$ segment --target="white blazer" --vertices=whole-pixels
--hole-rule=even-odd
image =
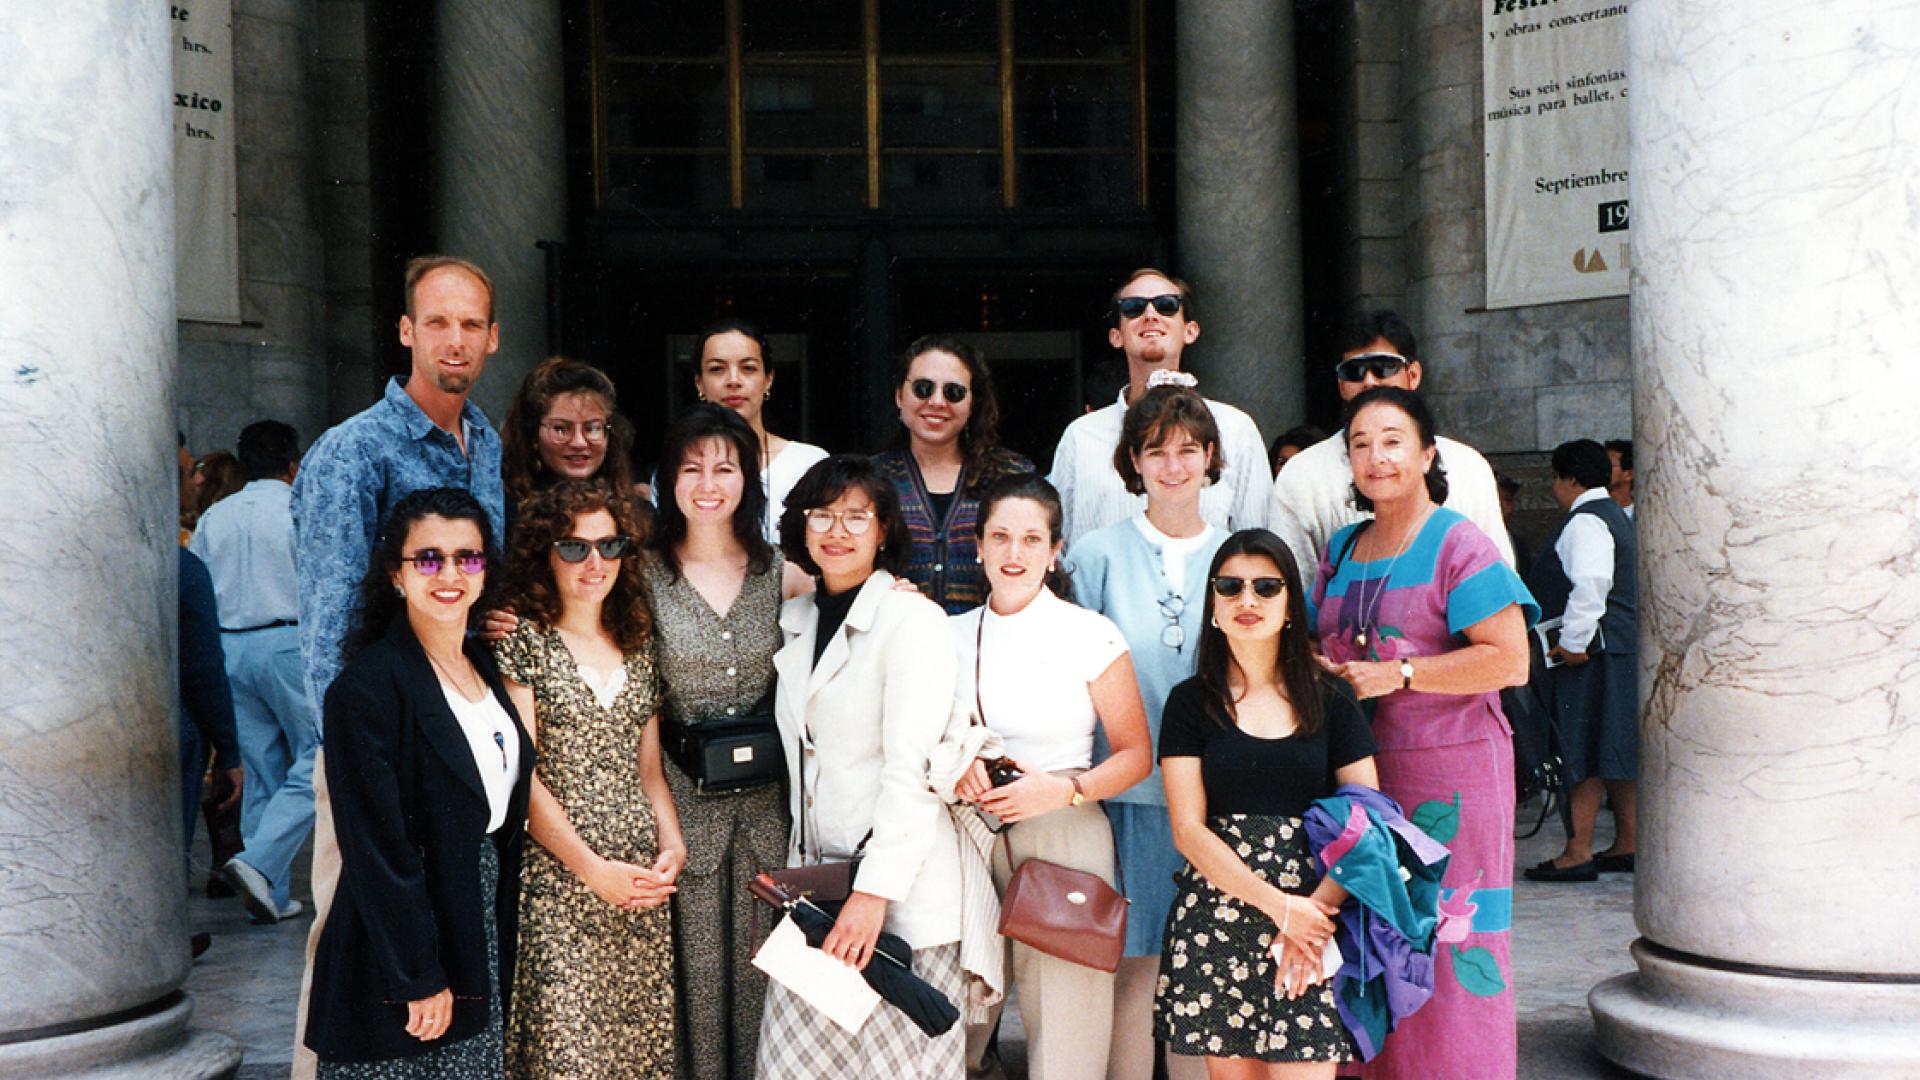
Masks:
[[[877,570],[861,587],[847,615],[815,665],[813,658],[819,615],[811,594],[786,601],[779,621],[788,641],[773,659],[778,678],[776,715],[786,747],[795,832],[789,846],[788,865],[800,865],[800,824],[805,821],[807,863],[849,857],[871,830],[854,888],[890,901],[885,927],[919,949],[958,941],[961,930],[959,840],[945,804],[929,783],[929,760],[946,732],[952,712],[956,664],[943,609],[918,594],[895,590],[893,575]]]

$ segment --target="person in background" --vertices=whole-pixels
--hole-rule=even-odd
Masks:
[[[1517,1068],[1516,1017],[1510,960],[1515,793],[1512,734],[1500,707],[1500,690],[1526,682],[1529,665],[1527,626],[1539,609],[1491,539],[1463,514],[1446,506],[1449,483],[1426,404],[1409,389],[1382,385],[1353,398],[1345,432],[1352,490],[1360,510],[1373,516],[1335,531],[1321,557],[1308,611],[1325,661],[1371,708],[1380,789],[1417,821],[1433,823],[1434,837],[1452,850],[1443,883],[1442,904],[1473,911],[1471,924],[1436,953],[1433,997],[1400,1025],[1364,1074],[1389,1080],[1427,1080],[1434,1077],[1513,1077]]]
[[[1336,1065],[1357,1055],[1323,972],[1322,956],[1347,891],[1331,876],[1321,878],[1302,819],[1310,805],[1345,783],[1378,787],[1367,721],[1342,683],[1322,670],[1312,656],[1303,582],[1283,541],[1265,529],[1237,532],[1213,556],[1196,674],[1169,694],[1159,745],[1175,842],[1187,861],[1165,933],[1165,962],[1156,995],[1155,1032],[1178,1054],[1205,1057],[1211,1077],[1333,1077]]]
[[[1129,380],[1115,401],[1070,423],[1060,438],[1048,478],[1062,496],[1068,550],[1087,534],[1138,515],[1143,499],[1130,491],[1113,464],[1126,409],[1148,389],[1149,378],[1159,371],[1180,372],[1184,351],[1201,336],[1193,290],[1185,282],[1153,267],[1135,270],[1112,295],[1108,311],[1108,342],[1125,356]],[[1271,474],[1257,464],[1267,460],[1267,446],[1251,416],[1230,405],[1207,398],[1219,435],[1218,480],[1207,490],[1199,511],[1211,527],[1229,530],[1264,525]]]
[[[1609,495],[1625,512],[1630,521],[1633,517],[1633,502],[1634,470],[1633,441],[1625,439],[1605,441],[1604,447],[1611,464],[1610,476],[1607,488]]]
[[[984,601],[987,589],[974,543],[980,494],[1000,477],[1035,471],[1027,459],[998,445],[998,410],[991,377],[983,357],[971,346],[954,338],[928,335],[913,341],[903,353],[894,370],[895,398],[901,426],[898,444],[872,459],[895,488],[912,544],[905,575],[950,615],[972,609]]]
[[[298,609],[291,498],[299,460],[298,435],[289,424],[262,419],[241,431],[237,447],[248,484],[238,493],[210,507],[201,518],[189,548],[206,561],[220,605],[222,640],[247,784],[240,822],[241,846],[218,864],[229,885],[256,922],[274,923],[299,914],[303,906],[289,895],[292,864],[312,827],[314,815],[312,773],[317,746],[317,725],[306,690],[299,648]]]
[[[178,431],[177,453],[178,481],[176,492],[178,519],[178,541],[181,547],[187,546],[191,537],[197,488],[199,478],[194,468],[195,458],[188,449],[184,431]]]
[[[469,634],[473,612],[484,607],[499,561],[486,510],[466,490],[433,487],[400,498],[383,524],[362,583],[352,635],[343,646],[347,662],[326,692],[323,723],[329,741],[325,760],[341,857],[339,884],[314,957],[310,1008],[302,1032],[323,1080],[393,1080],[502,1077],[503,1020],[513,979],[522,837],[535,752],[486,646]]]
[[[1332,533],[1365,517],[1351,498],[1353,472],[1347,459],[1347,432],[1343,430],[1296,455],[1272,483],[1267,525],[1288,544],[1300,567],[1316,566]],[[1417,392],[1426,373],[1412,329],[1391,311],[1371,311],[1358,316],[1343,330],[1341,359],[1333,365],[1338,391],[1349,410],[1360,393],[1382,385]],[[1462,513],[1490,538],[1509,567],[1517,566],[1500,512],[1492,468],[1478,452],[1457,441],[1438,436],[1436,446],[1448,473],[1447,507]]]
[[[765,535],[769,543],[778,543],[778,520],[790,489],[809,468],[828,455],[818,446],[776,435],[765,427],[764,406],[771,397],[775,379],[767,338],[750,323],[730,319],[710,326],[699,335],[694,344],[696,398],[734,410],[752,427],[758,441],[757,466],[766,506]],[[671,478],[661,478],[661,484],[671,486]]]
[[[212,579],[203,561],[183,546],[178,557],[178,726],[181,772],[184,850],[191,853],[195,817],[211,751],[214,773],[222,778],[226,795],[220,812],[239,806],[243,791],[244,773],[234,717],[232,695],[221,646],[216,596]]]
[[[652,600],[664,714],[689,727],[751,715],[773,683],[773,657],[783,643],[778,623],[782,599],[812,583],[763,538],[765,491],[759,474],[759,436],[735,411],[717,404],[700,404],[682,414],[667,430],[661,453],[661,495],[649,551],[640,566]],[[728,1080],[753,1072],[768,980],[750,961],[765,920],[747,886],[759,871],[784,865],[790,822],[779,782],[744,790],[704,793],[670,756],[664,768],[689,855],[673,897],[683,1067],[692,1080]]]
[[[1532,550],[1522,537],[1513,531],[1512,522],[1518,511],[1518,497],[1522,489],[1522,482],[1508,474],[1496,472],[1495,477],[1502,523],[1507,529],[1510,542],[1516,557],[1516,568],[1524,570],[1532,565]]]
[[[976,537],[990,592],[985,605],[949,619],[958,663],[956,703],[1005,738],[1004,751],[1024,775],[995,788],[982,761],[975,761],[955,791],[1009,825],[992,859],[993,882],[1003,895],[1018,865],[1034,858],[1092,873],[1115,885],[1113,834],[1100,803],[1146,778],[1151,771],[1151,744],[1127,642],[1111,620],[1062,599],[1052,588],[1066,585],[1055,569],[1061,546],[1061,504],[1048,481],[1024,473],[995,482],[981,497]],[[1028,1075],[1034,1080],[1103,1080],[1107,1073],[1115,976],[1014,942],[1009,945],[1027,1042]],[[968,1026],[969,1075],[992,1075],[985,1053],[1001,1009],[995,1004],[985,1024]],[[1091,762],[1096,728],[1103,733],[1110,753],[1097,767]]]
[[[1528,582],[1546,618],[1562,618],[1559,637],[1549,654],[1561,662],[1547,671],[1547,696],[1560,740],[1563,774],[1570,791],[1570,829],[1564,852],[1525,871],[1527,880],[1546,882],[1593,881],[1600,872],[1631,872],[1634,866],[1638,735],[1636,545],[1633,523],[1607,490],[1613,467],[1603,446],[1591,440],[1575,440],[1556,447],[1552,455],[1555,500],[1567,513],[1551,541],[1529,570]],[[1593,853],[1594,826],[1603,794],[1614,811],[1615,835],[1611,848]]]
[[[1209,562],[1226,535],[1202,516],[1203,491],[1221,475],[1220,435],[1215,412],[1180,372],[1155,374],[1151,384],[1127,409],[1111,464],[1129,493],[1145,495],[1146,508],[1135,516],[1089,534],[1065,550],[1075,602],[1112,620],[1129,645],[1150,734],[1157,744],[1164,705],[1173,686],[1193,675]],[[1146,1080],[1154,1071],[1152,1011],[1165,923],[1181,862],[1170,827],[1164,788],[1157,770],[1144,781],[1103,801],[1113,832],[1124,891],[1130,902],[1126,945],[1117,975],[1108,1064],[1114,1080]],[[1180,1074],[1199,1072],[1191,1059],[1175,1058],[1168,1065]],[[1097,741],[1094,760],[1103,761],[1110,748]]]
[[[663,770],[658,715],[660,697],[650,605],[639,567],[641,535],[625,496],[593,481],[568,479],[523,502],[513,538],[513,605],[522,617],[515,631],[493,646],[500,672],[540,754],[531,784],[527,829],[535,843],[526,853],[521,881],[517,987],[506,1037],[507,1073],[524,1078],[665,1076],[675,1067],[673,945],[669,900],[687,852]]]
[[[631,488],[630,455],[631,428],[618,418],[615,385],[602,371],[584,363],[553,355],[536,367],[523,381],[506,416],[501,435],[502,482],[510,519],[521,502],[563,480],[604,479],[624,496]]]
[[[834,960],[864,969],[883,928],[912,946],[912,971],[951,1002],[962,1001],[962,848],[945,801],[933,790],[929,759],[947,731],[952,714],[955,670],[948,627],[936,604],[891,586],[908,550],[907,534],[893,487],[869,459],[839,454],[814,465],[792,489],[780,523],[783,554],[818,579],[818,590],[787,601],[780,620],[787,642],[775,657],[777,721],[788,751],[786,758],[794,832],[786,860],[789,867],[860,858],[851,891],[819,949]],[[755,1073],[763,1080],[812,1080],[825,1076],[876,1078],[960,1078],[965,1068],[964,1024],[929,1038],[901,1010],[883,1005],[853,1034],[777,981],[769,987]]]
[[[1274,440],[1270,447],[1270,463],[1273,472],[1276,476],[1288,461],[1302,451],[1326,439],[1326,434],[1318,427],[1309,424],[1293,427]]]
[[[196,483],[194,514],[197,522],[211,506],[238,492],[247,482],[239,459],[231,452],[219,450],[201,456],[194,464]]]
[[[320,702],[342,663],[342,645],[359,610],[358,589],[386,517],[402,497],[421,489],[449,487],[470,491],[485,511],[491,536],[505,536],[500,440],[469,394],[500,342],[491,281],[478,265],[455,256],[433,255],[410,259],[405,272],[405,311],[397,325],[399,343],[410,351],[409,374],[389,380],[380,401],[324,433],[305,455],[292,493],[300,598],[300,635],[306,687],[325,728]],[[308,947],[308,973],[340,870],[329,810],[323,729],[315,769],[315,825],[312,878],[315,920]],[[314,1055],[296,1039],[292,1080],[311,1080]],[[309,992],[304,978],[298,1022],[303,1029]]]

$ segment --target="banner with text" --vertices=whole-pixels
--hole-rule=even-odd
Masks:
[[[1624,295],[1628,289],[1627,3],[1620,0],[1483,0],[1487,308],[1498,308]]]
[[[168,4],[174,51],[173,109],[175,138],[177,313],[182,320],[240,323],[235,134],[231,0],[185,0]]]

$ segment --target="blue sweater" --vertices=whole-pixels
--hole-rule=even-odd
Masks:
[[[1194,674],[1200,630],[1203,622],[1207,573],[1215,552],[1229,534],[1219,529],[1187,556],[1182,582],[1167,582],[1160,547],[1149,541],[1131,518],[1082,536],[1062,558],[1071,575],[1073,599],[1081,606],[1104,614],[1118,626],[1129,645],[1154,747],[1158,747],[1163,708],[1171,689]],[[1152,774],[1146,779],[1107,801],[1165,806],[1166,798],[1156,754]],[[1163,640],[1169,626],[1177,623],[1184,638],[1177,650]],[[1096,729],[1095,763],[1108,755],[1103,729]],[[1182,610],[1172,623],[1167,614],[1177,593]]]

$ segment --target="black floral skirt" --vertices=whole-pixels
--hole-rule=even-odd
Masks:
[[[1345,1062],[1355,1058],[1353,1043],[1338,1014],[1329,980],[1297,1000],[1289,1000],[1275,987],[1276,967],[1268,952],[1278,929],[1265,914],[1217,889],[1188,865],[1177,872],[1175,900],[1167,918],[1155,1004],[1155,1034],[1178,1054],[1249,1058],[1272,1062]],[[1209,826],[1263,880],[1293,894],[1308,894],[1319,879],[1299,818],[1235,815],[1210,819]]]

